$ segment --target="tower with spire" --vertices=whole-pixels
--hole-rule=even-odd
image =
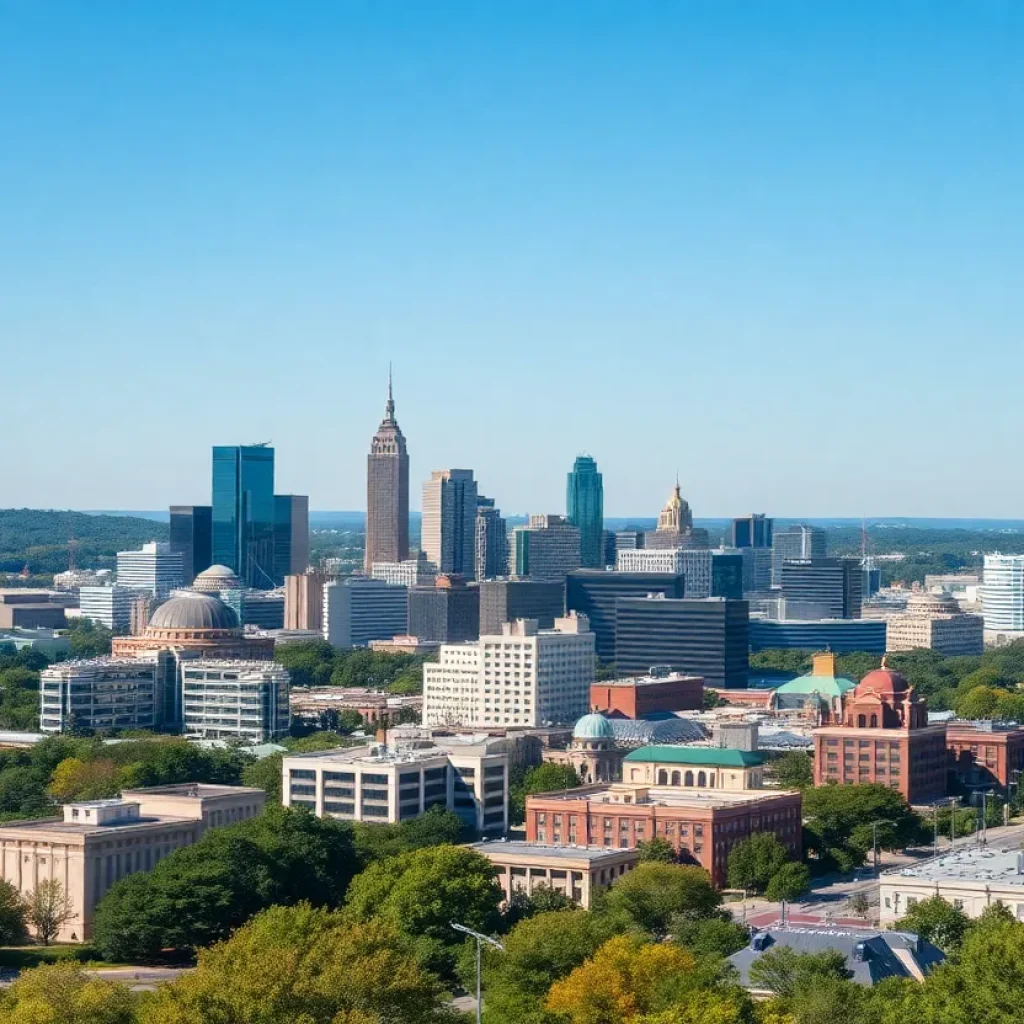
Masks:
[[[648,548],[669,549],[708,549],[709,539],[706,529],[694,527],[692,511],[686,499],[682,497],[679,478],[677,473],[675,485],[664,507],[659,514],[657,530],[645,532],[644,546]]]
[[[364,567],[369,573],[374,562],[394,562],[407,560],[409,553],[409,465],[405,439],[395,417],[392,372],[389,364],[388,393],[384,418],[372,440],[370,453],[368,457],[366,541]]]

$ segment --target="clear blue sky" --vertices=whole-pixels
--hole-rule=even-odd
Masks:
[[[0,374],[5,428],[0,453],[0,506],[152,508],[209,499],[209,445],[273,439],[280,490],[310,494],[314,509],[363,508],[367,444],[383,412],[388,359],[394,360],[398,417],[410,443],[414,507],[431,468],[470,467],[506,512],[562,510],[566,473],[579,451],[594,454],[604,475],[607,515],[655,515],[678,471],[695,514],[1024,516],[1024,403],[1024,3],[1005,2],[560,0],[265,2],[257,0],[0,0]]]

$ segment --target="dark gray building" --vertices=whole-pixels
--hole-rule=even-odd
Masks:
[[[772,586],[781,586],[783,563],[787,560],[799,560],[826,557],[826,533],[824,529],[806,524],[792,524],[787,526],[774,529],[772,541]]]
[[[303,495],[274,495],[274,573],[276,584],[283,585],[285,576],[303,574],[309,567],[309,498]]]
[[[170,539],[171,552],[182,554],[183,584],[189,586],[197,575],[212,565],[212,506],[179,506],[170,506]]]
[[[753,652],[782,649],[817,651],[830,650],[836,653],[863,652],[880,655],[885,654],[887,643],[887,624],[885,620],[873,619],[832,619],[816,620],[755,618],[751,620],[749,630],[750,648]]]
[[[666,665],[679,672],[703,676],[708,686],[744,689],[748,683],[749,619],[747,602],[716,598],[694,599],[673,599],[661,597],[627,597],[617,599],[615,607],[615,665],[621,675],[643,674],[655,665]]]
[[[685,580],[682,574],[650,572],[627,572],[581,569],[568,574],[566,581],[566,610],[586,613],[590,621],[590,628],[595,634],[597,655],[600,661],[610,663],[615,662],[615,634],[616,600],[621,597],[644,597],[648,594],[659,594],[671,598],[685,597]]]
[[[480,594],[480,635],[495,635],[501,633],[503,623],[521,619],[537,619],[540,629],[551,629],[554,625],[554,619],[563,615],[565,610],[565,584],[559,581],[537,580],[512,580],[504,579],[481,581],[478,586]]]
[[[496,505],[494,499],[478,495],[477,502],[475,528],[476,533],[475,550],[475,575],[477,580],[489,579],[506,575],[508,560],[508,547],[507,524]]]
[[[467,586],[465,582],[450,576],[439,576],[434,586],[414,586],[409,589],[409,634],[421,640],[456,642],[477,640],[480,634],[480,590],[478,586]]]
[[[734,519],[731,526],[730,545],[736,548],[771,548],[773,543],[773,532],[774,520],[763,514],[756,513],[746,517]]]
[[[828,618],[845,619],[857,619],[861,617],[863,576],[859,558],[812,558],[800,560],[788,560],[783,563],[782,580],[782,595],[789,601],[818,604],[826,609]]]
[[[365,571],[369,573],[374,562],[402,562],[409,558],[409,463],[405,439],[396,421],[390,374],[385,416],[372,440],[367,473],[367,512],[365,542]]]

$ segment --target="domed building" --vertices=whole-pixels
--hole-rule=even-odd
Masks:
[[[611,722],[601,714],[591,713],[579,719],[574,726],[571,743],[566,750],[545,750],[544,761],[569,765],[575,769],[582,783],[586,784],[615,781],[621,776],[622,751],[617,750],[615,736]]]
[[[904,612],[891,617],[887,624],[887,650],[895,652],[917,649],[932,649],[945,656],[977,656],[984,652],[984,620],[982,616],[963,613],[953,595],[943,590],[918,592],[910,595]]]
[[[207,593],[218,593],[223,590],[240,589],[242,584],[235,572],[227,566],[215,564],[198,574],[193,581],[191,589],[197,591]]]
[[[773,711],[803,710],[817,726],[843,721],[843,705],[845,697],[856,688],[852,679],[838,676],[836,670],[836,655],[830,651],[814,654],[812,671],[778,687],[773,691],[770,706]]]

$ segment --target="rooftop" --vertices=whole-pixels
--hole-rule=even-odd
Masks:
[[[467,844],[468,848],[476,850],[486,855],[492,851],[507,855],[571,861],[585,860],[591,862],[598,862],[605,858],[618,857],[625,853],[632,853],[636,854],[636,850],[625,850],[600,846],[551,846],[546,844],[521,841],[498,840],[484,841]]]
[[[703,676],[694,675],[677,672],[669,672],[664,674],[655,674],[600,681],[594,684],[598,686],[621,687],[638,687],[668,683],[675,683],[685,681],[703,683]]]
[[[992,883],[1002,886],[1024,886],[1024,851],[1017,849],[995,848],[978,845],[964,848],[916,865],[884,872],[883,876],[890,879],[901,877],[922,881],[952,883],[961,882],[968,883],[973,882]]]
[[[658,762],[739,768],[760,766],[764,763],[765,757],[758,753],[725,748],[708,748],[681,746],[645,746],[633,751],[625,756],[624,760],[634,762]]]
[[[585,800],[599,804],[605,803],[628,807],[635,806],[661,806],[673,808],[693,808],[726,809],[784,796],[796,795],[794,791],[757,789],[753,790],[693,790],[682,788],[646,786],[619,784],[598,784],[569,790],[561,790],[527,797],[531,799],[542,796],[545,800],[570,801]]]
[[[467,743],[455,741],[442,746],[432,745],[416,746],[412,745],[390,746],[375,744],[356,747],[341,747],[328,750],[286,755],[286,760],[319,760],[332,764],[407,764],[447,756],[451,753],[483,756],[496,751],[488,749],[488,743]]]
[[[262,789],[252,787],[198,783],[178,783],[159,786],[143,787],[123,791],[122,797],[144,798],[148,796],[179,796],[197,799],[206,799],[227,796],[235,796],[250,793],[264,793]]]

